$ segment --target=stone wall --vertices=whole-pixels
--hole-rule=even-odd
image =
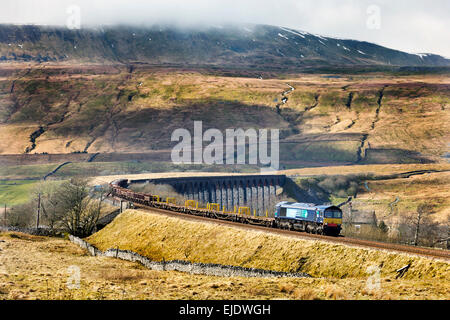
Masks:
[[[161,271],[175,271],[184,272],[192,274],[197,274],[227,277],[293,277],[297,278],[302,277],[312,277],[305,273],[290,273],[250,268],[246,268],[235,266],[231,266],[216,264],[211,264],[195,263],[179,260],[157,262],[159,261],[153,261],[148,258],[131,251],[115,249],[109,249],[103,252],[87,242],[77,237],[70,235],[69,238],[72,242],[87,250],[92,256],[102,256],[118,258],[124,260],[134,262],[138,262],[149,269]]]

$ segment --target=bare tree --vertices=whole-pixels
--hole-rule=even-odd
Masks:
[[[107,192],[102,188],[93,191],[89,191],[88,182],[86,179],[75,178],[62,184],[58,190],[56,197],[59,209],[63,212],[61,222],[62,227],[69,233],[80,237],[84,237],[88,236],[94,232],[97,223],[100,216],[103,201]]]
[[[432,222],[428,219],[428,214],[434,209],[428,204],[424,203],[419,205],[416,212],[417,212],[417,216],[416,220],[415,227],[414,246],[418,246],[419,242],[419,239],[421,231],[421,225],[428,225],[428,228],[431,223]]]
[[[402,215],[398,225],[399,239],[403,242],[417,246],[419,245],[432,247],[437,245],[440,239],[444,238],[445,231],[443,226],[438,222],[433,220],[431,215],[433,212],[433,206],[426,203],[418,205],[416,212],[404,215]]]
[[[35,205],[31,202],[15,206],[10,210],[7,216],[7,222],[6,220],[7,225],[11,227],[24,228],[32,227],[35,220]]]
[[[450,214],[448,214],[447,217],[447,221],[444,227],[444,234],[445,236],[441,239],[440,240],[441,243],[445,243],[445,247],[446,249],[450,249]]]
[[[442,225],[439,229],[439,231],[438,235],[433,244],[433,246],[440,246],[447,249],[450,249],[450,215],[448,215],[446,224]]]
[[[52,230],[56,227],[58,227],[59,223],[62,219],[64,213],[60,206],[58,189],[62,183],[58,182],[50,181],[46,181],[38,184],[33,192],[36,198],[39,196],[40,200],[38,205],[43,218],[45,224]]]
[[[415,233],[414,226],[414,218],[412,213],[407,213],[409,214],[404,214],[399,216],[399,220],[397,225],[398,237],[398,238],[401,243],[412,244],[414,243],[414,237]]]

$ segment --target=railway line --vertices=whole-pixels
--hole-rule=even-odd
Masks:
[[[267,232],[275,234],[291,236],[309,240],[313,239],[317,240],[326,241],[331,243],[362,247],[373,249],[378,249],[403,253],[418,255],[430,258],[440,259],[450,261],[450,252],[447,250],[431,249],[433,248],[415,247],[398,244],[385,243],[359,239],[344,237],[333,237],[321,235],[305,233],[301,233],[296,231],[272,228],[268,228],[263,226],[248,224],[244,224],[237,222],[226,220],[220,220],[212,218],[184,213],[176,212],[170,210],[152,207],[139,204],[136,204],[135,208],[159,213],[168,216],[197,221],[212,222],[224,225]]]
[[[340,244],[391,251],[422,256],[450,261],[450,251],[438,249],[411,246],[399,244],[387,243],[344,237],[333,237],[317,234],[296,231],[288,229],[281,229],[274,223],[274,219],[263,217],[256,217],[240,213],[226,212],[217,211],[213,208],[200,208],[193,206],[181,206],[167,202],[159,202],[160,198],[147,200],[155,196],[140,194],[124,188],[113,182],[111,185],[113,189],[112,195],[117,199],[132,202],[135,208],[153,211],[159,213],[169,216],[192,220],[213,222],[221,224],[244,228],[307,239],[320,240],[336,244]]]

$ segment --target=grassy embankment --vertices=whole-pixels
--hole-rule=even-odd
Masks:
[[[308,273],[316,278],[325,278],[353,296],[361,298],[364,294],[361,283],[368,278],[367,267],[380,266],[382,286],[386,294],[398,294],[405,285],[415,283],[416,289],[411,294],[413,296],[431,284],[438,284],[437,290],[443,286],[450,273],[450,266],[448,262],[438,261],[420,257],[383,251],[338,245],[326,242],[307,240],[225,226],[213,223],[188,221],[146,212],[129,210],[118,217],[104,229],[88,238],[88,241],[102,250],[118,247],[125,250],[131,250],[157,261],[179,259],[193,262],[214,263],[292,272],[299,271]],[[403,280],[395,280],[395,270],[411,263],[412,267]],[[354,286],[350,285],[353,280]]]
[[[89,241],[97,244],[100,248],[114,246],[133,249],[154,259],[160,259],[164,255],[166,259],[177,258],[187,260],[266,267],[281,270],[295,270],[299,268],[312,274],[315,278],[290,279],[286,278],[225,278],[168,271],[151,271],[137,264],[110,258],[89,256],[86,252],[66,240],[31,236],[15,233],[0,233],[0,247],[2,251],[0,257],[0,298],[9,299],[364,299],[449,299],[446,280],[450,272],[448,263],[422,258],[297,239],[221,226],[211,223],[194,223],[185,220],[182,225],[174,218],[168,218],[154,214],[128,211],[103,230],[91,237]],[[368,284],[367,266],[382,264],[380,288],[369,289]],[[66,286],[70,275],[69,266],[78,266],[80,270],[80,288],[71,290]],[[403,279],[395,280],[394,268],[408,262],[413,262],[412,268]],[[128,237],[118,242],[114,235]]]

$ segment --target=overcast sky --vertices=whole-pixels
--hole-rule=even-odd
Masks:
[[[217,25],[223,23],[249,23],[268,24],[289,27],[323,35],[374,42],[388,47],[412,53],[435,53],[450,57],[450,0],[265,0],[54,0],[1,0],[0,23],[62,25],[66,25],[70,15],[66,10],[72,5],[77,5],[81,10],[81,26],[120,24],[133,24],[137,25],[159,23],[175,23],[183,25]]]

